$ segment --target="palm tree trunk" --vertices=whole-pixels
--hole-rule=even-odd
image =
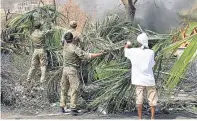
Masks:
[[[127,17],[129,21],[133,21],[135,16],[136,9],[135,6],[135,2],[136,4],[137,0],[121,0],[125,7],[127,13]]]
[[[53,4],[55,9],[56,9],[56,0],[53,0]]]
[[[55,10],[57,10],[56,5],[56,0],[53,0],[53,5]],[[57,23],[57,17],[54,18],[54,23]]]

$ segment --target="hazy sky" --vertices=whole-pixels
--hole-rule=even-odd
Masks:
[[[137,2],[136,9],[137,7],[136,12],[135,21],[136,21],[145,28],[148,29],[162,33],[166,32],[172,29],[176,26],[180,24],[180,19],[177,13],[181,10],[191,8],[195,0],[138,0]],[[124,13],[124,7],[121,2],[121,0],[74,0],[77,1],[82,9],[91,14],[95,9],[96,6],[97,16],[97,18],[101,19],[105,16],[107,12],[116,10],[117,13],[121,11]]]
[[[178,11],[179,12],[182,10],[190,8],[196,0],[141,0],[137,3],[141,5],[137,6],[136,17],[137,18],[139,23],[144,26],[144,28],[150,29],[161,33],[166,32],[174,28],[174,27],[179,25],[181,21],[178,15]],[[148,1],[150,2],[145,2],[143,1]],[[156,3],[153,1],[157,1]]]

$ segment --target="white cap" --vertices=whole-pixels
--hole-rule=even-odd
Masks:
[[[141,33],[143,34],[138,35],[137,40],[139,43],[146,47],[148,47],[148,35],[147,37],[146,33]]]

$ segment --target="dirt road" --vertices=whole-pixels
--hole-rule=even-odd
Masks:
[[[106,115],[97,113],[91,112],[84,113],[77,116],[72,116],[68,114],[64,114],[60,113],[58,108],[54,109],[56,110],[47,111],[35,112],[16,110],[11,110],[6,107],[2,107],[1,114],[1,119],[137,119],[137,112],[127,112],[115,114],[110,114]],[[170,111],[169,114],[156,114],[155,120],[156,119],[197,119],[197,113],[193,113],[186,111]],[[149,114],[148,116],[147,112],[144,112],[143,119],[150,119]]]

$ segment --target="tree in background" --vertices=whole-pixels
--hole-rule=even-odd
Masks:
[[[87,20],[88,20],[88,15],[81,9],[80,9],[79,5],[75,2],[73,1],[75,0],[68,0],[66,4],[62,7],[61,7],[59,11],[64,15],[66,19],[65,18],[65,22],[66,22],[68,26],[69,24],[69,22],[73,20],[77,21],[78,25],[77,30],[78,32],[82,32],[83,29]],[[60,24],[61,26],[61,23]]]
[[[136,8],[135,6],[137,1],[139,0],[121,0],[125,7],[127,14],[128,20],[129,20],[133,21],[135,16]]]

